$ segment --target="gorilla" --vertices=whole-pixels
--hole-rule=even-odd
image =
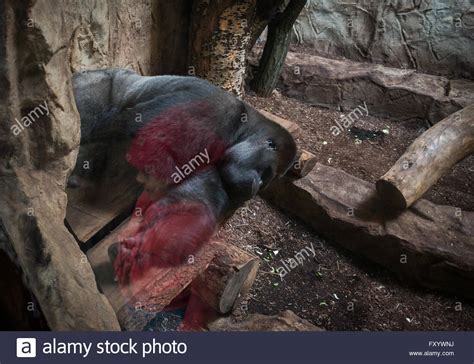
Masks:
[[[240,206],[270,184],[272,180],[286,173],[293,163],[296,153],[295,142],[287,130],[266,118],[244,102],[206,81],[195,77],[173,76],[144,77],[128,70],[108,69],[76,73],[73,78],[73,90],[81,120],[81,144],[76,167],[69,181],[72,187],[82,180],[100,180],[108,164],[123,160],[139,172],[137,179],[144,185],[145,191],[136,203],[144,212],[143,216],[134,216],[120,239],[120,246],[112,252],[117,277],[122,284],[128,284],[141,278],[146,270],[152,267],[181,264],[203,244],[210,239],[216,228]],[[84,171],[82,161],[91,161],[91,168]]]
[[[128,70],[108,69],[76,73],[73,77],[73,90],[81,120],[81,146],[76,169],[72,174],[98,180],[110,159],[124,159],[131,143],[141,130],[156,153],[155,159],[162,160],[158,168],[154,162],[152,168],[160,169],[169,176],[160,176],[168,181],[176,167],[184,164],[205,151],[209,151],[210,164],[215,165],[229,199],[229,210],[235,209],[267,186],[275,177],[283,175],[293,163],[296,153],[295,142],[287,130],[266,118],[244,102],[206,81],[195,77],[177,76],[163,76],[145,77]],[[92,161],[92,167],[86,171],[81,168],[83,159]],[[114,156],[106,154],[115,146]],[[154,138],[149,133],[156,134],[156,140],[149,141]]]

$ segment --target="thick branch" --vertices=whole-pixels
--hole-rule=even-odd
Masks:
[[[270,22],[268,26],[268,32],[266,44],[260,62],[259,67],[252,84],[253,89],[259,96],[269,96],[277,84],[278,78],[285,60],[291,38],[291,29],[299,14],[308,0],[291,0],[283,12]]]

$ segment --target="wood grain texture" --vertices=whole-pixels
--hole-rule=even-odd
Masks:
[[[447,117],[429,129],[416,139],[388,172],[377,181],[376,188],[383,202],[389,206],[398,209],[406,209],[421,197],[434,184],[457,163],[474,152],[474,105],[471,105]]]

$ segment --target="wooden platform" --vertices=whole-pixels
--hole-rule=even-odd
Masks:
[[[68,197],[68,203],[66,213],[66,220],[73,233],[81,243],[86,243],[95,237],[95,243],[112,229],[129,216],[135,204],[137,198],[142,188],[135,180],[134,175],[127,178],[123,178],[115,182],[104,182],[99,186],[88,186],[81,188],[69,188],[66,190]],[[98,236],[102,229],[109,227],[109,229]],[[115,226],[110,226],[110,224],[115,222]]]

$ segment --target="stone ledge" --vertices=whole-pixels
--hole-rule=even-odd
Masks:
[[[460,211],[454,207],[437,205],[425,200],[420,200],[409,209],[399,215],[391,216],[383,208],[376,194],[375,187],[371,184],[334,168],[317,164],[310,174],[299,180],[293,181],[287,178],[281,179],[268,188],[263,194],[264,198],[304,220],[319,233],[343,247],[389,269],[405,282],[474,299],[474,213],[474,212]]]
[[[289,52],[278,85],[284,94],[314,105],[348,111],[352,110],[365,102],[368,106],[370,114],[386,116],[401,120],[422,119],[434,123],[474,102],[474,81],[464,80],[450,80],[444,77],[425,74],[410,70],[398,69],[375,64],[332,59],[299,53]],[[258,51],[249,58],[251,66],[257,64]]]

